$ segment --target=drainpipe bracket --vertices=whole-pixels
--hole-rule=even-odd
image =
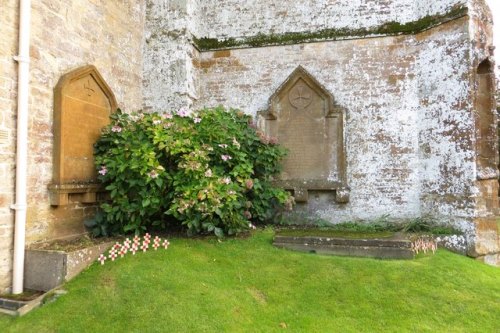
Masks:
[[[12,210],[27,210],[27,207],[29,207],[25,204],[14,204],[10,205],[10,207]]]
[[[17,56],[13,56],[13,59],[19,63],[25,63],[29,64],[30,62],[30,58],[28,57],[24,57],[19,55]]]

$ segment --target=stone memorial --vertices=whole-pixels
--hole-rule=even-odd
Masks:
[[[97,173],[94,165],[93,146],[98,139],[103,127],[109,124],[110,120],[109,115],[116,110],[117,104],[113,93],[102,77],[94,66],[90,65],[82,67],[62,76],[55,88],[54,119],[54,155],[53,182],[49,187],[51,205],[58,206],[74,202],[91,203],[96,201],[96,195],[101,190],[97,182]]]
[[[283,170],[276,184],[284,188],[293,190],[296,202],[308,202],[308,190],[335,191],[335,201],[339,203],[348,203],[349,193],[346,182],[345,158],[343,138],[343,110],[336,104],[332,95],[300,65],[278,89],[271,97],[269,103],[270,107],[268,111],[261,114],[261,123],[267,135],[276,138],[281,145],[288,149],[288,154],[283,163]]]

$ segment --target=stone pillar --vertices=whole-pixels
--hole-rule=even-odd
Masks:
[[[193,60],[196,50],[191,43],[191,31],[195,22],[191,19],[195,12],[196,6],[195,1],[187,0],[147,0],[146,15],[143,74],[144,106],[145,110],[163,111],[176,110],[182,107],[190,107],[197,98],[193,65]]]
[[[473,110],[475,118],[476,155],[476,172],[477,176],[476,185],[474,224],[474,240],[469,254],[493,265],[500,265],[500,245],[498,215],[499,211],[498,193],[499,189],[498,176],[498,140],[495,92],[495,83],[493,54],[494,50],[492,29],[493,25],[491,13],[484,0],[472,0],[469,9],[470,21],[470,35],[472,48],[471,53],[471,84],[473,88]]]

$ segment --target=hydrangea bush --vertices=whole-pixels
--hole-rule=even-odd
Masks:
[[[286,191],[272,186],[271,180],[280,170],[280,161],[286,152],[274,139],[267,137],[253,125],[251,117],[235,110],[220,108],[205,109],[191,115],[185,110],[164,114],[152,113],[128,115],[119,111],[112,116],[112,122],[103,132],[102,136],[95,146],[95,158],[100,180],[109,192],[111,200],[101,205],[102,213],[93,225],[95,233],[142,233],[151,226],[168,227],[172,220],[185,226],[190,234],[209,232],[221,237],[225,234],[232,234],[255,227],[253,223],[270,221],[286,209],[291,209],[294,200]]]

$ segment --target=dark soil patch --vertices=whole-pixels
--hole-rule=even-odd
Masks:
[[[83,249],[104,243],[117,241],[121,241],[123,239],[118,237],[110,238],[105,237],[101,238],[93,238],[87,235],[85,235],[80,237],[72,239],[64,240],[56,240],[48,242],[40,243],[36,243],[29,246],[30,249],[43,250],[49,250],[69,252],[75,251]]]
[[[44,294],[44,292],[42,291],[28,290],[24,290],[24,292],[23,293],[14,295],[15,294],[0,294],[0,298],[5,299],[13,300],[17,301],[21,301],[25,302],[33,300]]]

